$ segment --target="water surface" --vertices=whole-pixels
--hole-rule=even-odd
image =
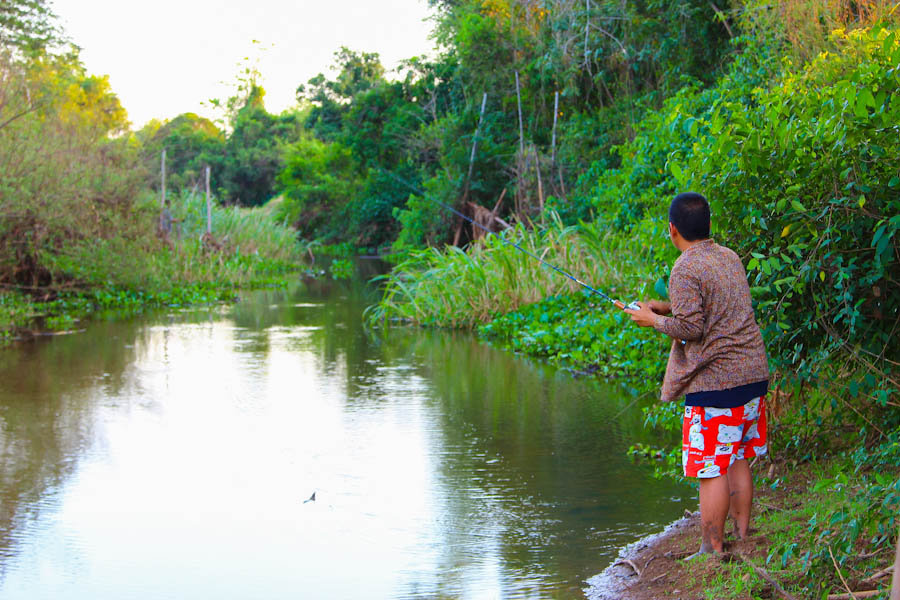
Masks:
[[[614,417],[629,401],[613,386],[603,386],[491,348],[467,334],[405,329],[374,337],[363,329],[361,314],[373,291],[360,280],[298,282],[288,289],[247,292],[236,305],[171,310],[133,319],[92,322],[83,333],[28,342],[0,352],[0,599],[242,598],[573,598],[615,555],[618,547],[657,529],[696,503],[690,489],[652,478],[646,467],[632,464],[623,451],[642,435],[639,413]]]

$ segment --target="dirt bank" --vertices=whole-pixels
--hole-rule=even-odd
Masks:
[[[727,534],[727,550],[733,555],[724,563],[712,558],[685,561],[685,557],[696,551],[700,541],[699,512],[695,512],[667,526],[663,532],[646,537],[624,548],[618,559],[601,573],[588,581],[589,587],[585,591],[588,600],[649,600],[661,598],[702,599],[719,596],[709,596],[712,591],[708,584],[710,578],[716,579],[716,571],[731,570],[738,563],[752,574],[752,567],[743,564],[737,554],[756,562],[766,558],[765,541],[761,536],[752,536],[747,542],[739,542]],[[745,598],[749,600],[754,596],[767,595],[764,590],[752,585],[747,585],[746,594],[729,594],[729,598]],[[746,583],[750,584],[751,577],[746,577]]]

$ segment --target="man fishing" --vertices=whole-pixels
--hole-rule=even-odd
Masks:
[[[766,454],[767,450],[765,403],[769,377],[768,361],[759,327],[754,317],[746,271],[735,252],[710,240],[710,211],[708,201],[700,194],[690,192],[677,195],[669,207],[669,236],[681,254],[672,267],[668,289],[670,302],[654,301],[638,303],[639,309],[624,309],[638,326],[655,328],[673,339],[661,393],[662,401],[673,401],[684,395],[682,462],[685,476],[699,478],[702,543],[698,553],[724,553],[724,526],[729,515],[734,519],[738,538],[743,540],[748,533],[753,495],[753,485],[748,459]]]

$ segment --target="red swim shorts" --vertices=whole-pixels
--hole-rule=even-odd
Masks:
[[[716,408],[696,406],[684,406],[682,461],[685,477],[711,478],[726,474],[728,468],[734,461],[765,455],[767,451],[767,433],[764,398],[760,397],[748,401],[745,405],[734,408]]]

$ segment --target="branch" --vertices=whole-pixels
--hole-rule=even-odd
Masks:
[[[730,38],[733,39],[734,37],[733,33],[730,27],[727,22],[727,19],[723,12],[712,2],[709,2],[709,4],[712,8],[723,24],[726,29],[728,33]]]
[[[830,546],[828,546],[828,551],[838,575],[844,587],[847,591],[848,596],[851,600],[855,600],[856,597],[854,595],[850,590],[848,585],[840,569],[837,564]]]
[[[834,594],[830,594],[827,596],[827,600],[854,600],[860,598],[867,598],[876,596],[885,592],[882,590],[867,590],[865,591],[853,592]]]
[[[743,562],[747,565],[759,576],[770,584],[778,594],[786,600],[797,600],[794,596],[789,593],[764,569],[756,565],[739,552],[734,554]]]

